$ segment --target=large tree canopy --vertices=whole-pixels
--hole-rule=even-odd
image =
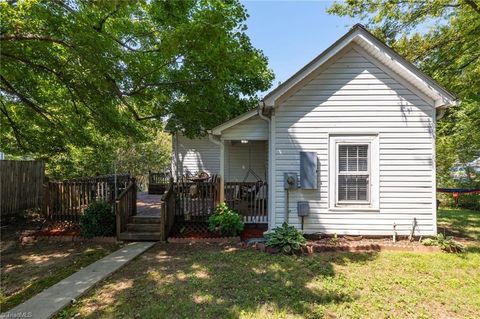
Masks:
[[[437,166],[440,185],[450,184],[450,169],[455,163],[465,164],[480,156],[480,3],[476,0],[349,0],[336,3],[329,8],[329,12],[337,15],[361,18],[374,33],[401,54],[452,92],[456,94],[461,102],[459,106],[449,109],[445,117],[438,122],[437,139]]]
[[[218,124],[227,118],[245,111],[254,105],[256,92],[268,89],[273,77],[262,52],[254,48],[245,32],[246,11],[237,1],[201,1],[191,0],[173,1],[145,0],[141,1],[21,0],[0,2],[0,57],[1,61],[0,82],[0,150],[12,154],[31,154],[38,157],[68,152],[71,147],[93,146],[98,139],[125,137],[142,138],[145,127],[162,125],[166,120],[171,130],[183,130],[190,136],[202,134],[204,130]]]

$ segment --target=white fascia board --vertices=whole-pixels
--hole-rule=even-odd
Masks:
[[[252,110],[244,113],[216,127],[211,130],[211,134],[216,135],[221,135],[222,131],[233,126],[250,118],[258,114],[258,109],[254,109]]]
[[[444,107],[451,106],[456,104],[456,98],[450,93],[438,84],[435,80],[431,79],[425,74],[411,63],[407,61],[393,50],[363,29],[360,29],[359,33],[353,40],[362,46],[362,42],[368,46],[375,49],[380,54],[385,56],[387,61],[388,61],[387,66],[391,68],[420,90],[432,97],[435,102],[435,107]]]
[[[362,27],[354,27],[348,32],[313,60],[306,65],[287,80],[265,96],[263,100],[265,106],[271,108],[276,106],[276,101],[286,94],[295,86],[328,61],[344,48],[352,42],[354,42],[365,48],[366,46],[373,48],[386,58],[383,62],[388,67],[392,69],[407,81],[432,98],[435,102],[435,107],[446,107],[456,105],[457,103],[455,96],[449,92],[424,73],[402,57],[389,47],[379,40],[373,35]]]

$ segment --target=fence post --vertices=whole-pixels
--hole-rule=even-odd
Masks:
[[[132,178],[133,187],[132,202],[133,208],[132,210],[133,216],[137,215],[137,186],[135,178]]]
[[[220,176],[218,177],[219,181],[218,180],[219,188],[219,194],[218,203],[223,203],[225,200],[225,194],[224,189],[225,185],[224,184],[224,180],[223,176]]]

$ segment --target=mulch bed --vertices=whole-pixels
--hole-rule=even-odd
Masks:
[[[336,238],[328,237],[315,239],[311,238],[308,240],[307,245],[300,253],[311,254],[325,252],[372,252],[391,251],[414,252],[439,252],[441,251],[439,247],[431,246],[425,246],[417,240],[413,241],[409,241],[408,239],[402,238],[393,243],[392,238],[365,238],[362,236],[346,236]],[[264,243],[261,242],[251,245],[251,248],[269,253],[278,253],[280,250],[270,247],[266,247]]]
[[[50,225],[43,229],[39,230],[31,230],[22,232],[19,239],[22,244],[28,244],[33,243],[37,241],[62,242],[81,241],[98,242],[107,243],[116,243],[117,241],[116,236],[86,238],[81,236],[79,227],[75,225],[74,226],[70,225],[57,224],[55,225]]]
[[[263,237],[263,233],[267,230],[267,225],[259,224],[246,224],[242,232],[239,237],[225,237],[218,233],[210,231],[207,223],[190,223],[186,222],[181,224],[177,224],[172,231],[168,241],[172,243],[207,242],[216,242],[220,243],[225,242],[233,242],[244,241],[253,238],[259,238]]]

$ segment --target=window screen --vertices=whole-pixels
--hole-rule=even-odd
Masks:
[[[338,201],[340,202],[363,201],[361,202],[369,201],[369,179],[370,175],[369,168],[369,144],[363,144],[358,145],[350,144],[340,144],[338,148]]]

